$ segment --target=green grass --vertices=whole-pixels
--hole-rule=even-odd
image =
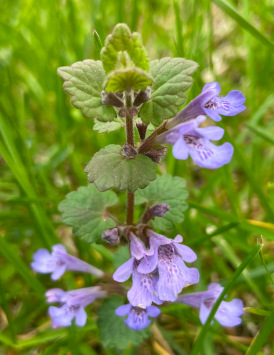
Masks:
[[[273,325],[273,311],[271,307],[273,288],[270,275],[274,270],[271,249],[274,241],[273,120],[273,69],[272,60],[273,44],[271,20],[273,9],[269,1],[179,0],[140,1],[80,0],[55,1],[14,0],[1,2],[0,23],[0,69],[1,73],[0,120],[0,196],[1,202],[0,227],[0,353],[28,354],[32,351],[43,354],[63,354],[80,352],[84,354],[118,354],[115,350],[102,348],[96,322],[97,303],[88,310],[89,320],[85,328],[51,330],[44,298],[44,290],[55,286],[67,289],[90,284],[90,278],[69,274],[54,284],[47,275],[35,276],[29,267],[33,254],[38,248],[50,246],[60,240],[72,250],[78,250],[79,256],[100,268],[113,272],[113,253],[105,246],[88,245],[72,236],[70,229],[62,225],[57,207],[67,193],[87,183],[83,168],[94,153],[107,144],[126,141],[123,131],[100,135],[92,130],[92,122],[83,118],[80,112],[70,105],[68,96],[63,92],[61,79],[56,74],[56,68],[88,58],[99,59],[100,39],[92,33],[96,29],[102,42],[117,22],[123,21],[142,34],[150,59],[166,56],[180,56],[197,61],[200,66],[194,77],[194,85],[188,93],[188,101],[199,94],[204,83],[216,80],[220,82],[224,96],[230,90],[237,89],[242,91],[246,97],[247,110],[235,117],[224,118],[221,124],[226,130],[224,141],[230,141],[236,149],[232,161],[229,165],[214,171],[199,168],[190,161],[175,161],[169,149],[166,159],[160,167],[161,171],[186,178],[190,196],[184,222],[178,226],[171,237],[181,232],[186,243],[194,249],[198,256],[196,266],[200,269],[201,281],[193,290],[203,290],[209,282],[218,281],[231,285],[228,296],[242,298],[246,308],[242,326],[233,329],[210,325],[210,319],[202,328],[196,311],[181,305],[162,307],[163,314],[157,322],[160,332],[175,354],[201,353],[206,355],[217,354],[271,354],[271,329]],[[152,351],[153,339],[146,340],[136,350],[130,347],[120,354],[140,354]],[[237,280],[246,256],[258,251],[257,240],[262,234],[263,238],[262,258],[254,256]]]

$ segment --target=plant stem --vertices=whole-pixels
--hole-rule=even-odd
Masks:
[[[127,225],[131,225],[133,224],[134,210],[134,193],[127,191]]]
[[[126,106],[127,110],[126,117],[126,130],[127,144],[131,144],[134,148],[134,134],[133,119],[130,114],[129,111],[132,105],[132,100],[131,93],[126,92]],[[133,224],[134,216],[134,193],[127,191],[127,217],[126,221],[127,225],[131,225]]]

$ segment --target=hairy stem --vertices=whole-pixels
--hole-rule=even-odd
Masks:
[[[126,93],[126,106],[127,110],[126,117],[126,130],[127,144],[131,144],[134,148],[134,132],[133,119],[130,114],[129,111],[132,105],[132,97],[130,93]],[[127,191],[127,220],[126,218],[127,225],[131,225],[133,224],[134,216],[134,193]]]

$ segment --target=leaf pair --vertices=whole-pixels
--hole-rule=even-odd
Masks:
[[[155,60],[149,63],[146,51],[142,44],[141,37],[139,34],[130,32],[129,28],[124,24],[118,24],[114,29],[112,34],[107,37],[105,45],[101,52],[102,61],[85,60],[82,62],[78,62],[69,67],[62,67],[58,69],[58,73],[64,81],[64,90],[72,96],[71,102],[76,107],[80,109],[85,117],[90,118],[96,118],[101,121],[105,122],[114,120],[117,114],[114,108],[110,106],[103,105],[101,94],[102,90],[114,92],[127,92],[144,90],[149,86],[152,92],[150,100],[144,103],[140,109],[139,116],[144,123],[159,126],[163,120],[168,119],[176,115],[179,106],[183,105],[186,99],[185,91],[191,87],[193,81],[191,76],[197,68],[197,63],[181,58],[164,58],[160,60]]]
[[[115,226],[115,222],[110,218],[107,212],[107,208],[119,204],[118,196],[113,191],[99,192],[92,184],[85,187],[81,187],[76,191],[72,192],[67,195],[65,200],[60,203],[59,209],[62,214],[62,221],[68,225],[73,227],[73,233],[77,236],[81,237],[88,242],[99,242],[104,231]],[[147,187],[143,190],[139,190],[136,194],[136,204],[141,204],[146,203],[152,206],[156,204],[164,202],[168,204],[171,209],[162,217],[156,217],[152,223],[153,227],[165,231],[170,231],[179,223],[183,221],[183,216],[182,211],[187,209],[186,199],[188,195],[185,180],[179,177],[173,177],[170,175],[161,175]]]

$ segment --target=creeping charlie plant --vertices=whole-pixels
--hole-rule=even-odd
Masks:
[[[185,290],[186,286],[199,283],[199,271],[193,264],[197,258],[195,252],[183,243],[183,237],[172,232],[177,224],[183,221],[182,213],[187,207],[186,201],[187,195],[185,179],[168,175],[156,176],[157,166],[165,156],[167,145],[172,145],[173,158],[185,160],[189,157],[201,168],[215,169],[229,163],[234,152],[231,143],[213,144],[223,137],[224,129],[215,125],[205,124],[206,116],[217,123],[224,116],[234,116],[244,111],[245,96],[235,89],[220,97],[221,88],[218,82],[207,83],[198,96],[178,112],[178,108],[186,102],[186,92],[193,83],[192,75],[198,67],[198,63],[182,58],[165,58],[149,61],[139,33],[131,33],[126,24],[118,24],[107,38],[101,52],[101,62],[88,59],[57,70],[64,83],[63,88],[71,97],[71,102],[85,117],[95,119],[94,129],[99,133],[115,131],[125,126],[126,143],[111,144],[103,148],[92,157],[85,169],[89,185],[68,194],[59,207],[63,222],[73,227],[73,233],[89,243],[104,242],[118,246],[128,244],[130,257],[114,272],[112,279],[104,272],[67,253],[65,247],[60,244],[53,246],[51,254],[46,248],[38,250],[31,265],[34,270],[41,273],[51,273],[52,280],[57,280],[68,270],[89,273],[102,280],[106,277],[106,281],[89,287],[66,291],[56,288],[46,291],[47,302],[58,304],[48,308],[53,327],[70,326],[74,317],[76,325],[84,326],[87,320],[85,308],[97,299],[104,299],[98,314],[98,322],[102,335],[106,334],[114,339],[111,332],[120,332],[130,340],[136,334],[146,334],[141,330],[149,326],[151,319],[160,316],[159,306],[165,301],[185,304],[200,309],[200,320],[204,324],[223,289],[220,284],[210,284],[207,291],[188,294]],[[214,317],[222,325],[228,327],[240,324],[244,306],[240,299],[234,299],[228,302],[222,301]],[[127,191],[126,212],[123,217],[119,203],[120,191]],[[128,297],[124,305],[118,295],[113,297],[115,289]],[[134,211],[136,204],[143,214],[139,218]],[[130,277],[132,281],[131,286],[122,286]],[[107,287],[107,282],[113,283],[112,288]],[[101,329],[108,326],[107,330]]]

